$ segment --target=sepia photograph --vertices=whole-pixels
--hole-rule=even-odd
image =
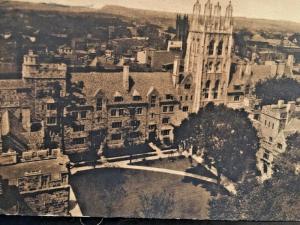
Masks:
[[[7,216],[40,216],[46,222],[48,216],[74,218],[178,219],[201,221],[300,221],[300,0],[76,0],[0,0],[0,214]]]

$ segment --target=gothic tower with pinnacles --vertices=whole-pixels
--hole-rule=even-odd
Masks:
[[[229,81],[229,77],[231,64],[231,57],[233,41],[233,8],[231,2],[229,4],[226,8],[225,16],[221,16],[221,6],[218,2],[215,6],[209,0],[204,4],[202,4],[197,0],[193,9],[193,16],[190,23],[190,29],[187,44],[187,51],[185,59],[185,72],[186,76],[191,75],[193,79],[195,90],[193,108],[192,112],[197,112],[200,108],[204,106],[209,102],[213,102],[216,104],[226,103],[227,89]]]

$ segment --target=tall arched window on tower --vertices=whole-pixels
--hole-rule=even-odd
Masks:
[[[220,82],[221,81],[217,80],[216,79],[214,88],[213,92],[214,90],[213,94],[213,98],[216,99],[218,98],[218,91],[220,83]]]
[[[205,88],[203,94],[204,94],[204,98],[207,99],[209,98],[210,87],[211,81],[209,80],[207,80],[205,84]]]
[[[209,45],[208,48],[208,53],[209,55],[213,55],[214,53],[214,47],[215,41],[213,40],[211,40]]]
[[[220,84],[220,80],[216,80],[214,89],[215,89],[217,92]]]
[[[208,66],[208,70],[209,72],[213,72],[213,62],[209,62]]]
[[[210,88],[210,84],[211,82],[212,81],[208,80],[205,85],[205,88],[208,89]]]
[[[218,45],[217,50],[218,55],[222,55],[223,49],[223,40],[221,40]]]
[[[221,62],[219,61],[217,62],[215,68],[216,66],[216,72],[219,73],[221,72]]]

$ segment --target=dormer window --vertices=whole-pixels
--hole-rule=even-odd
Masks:
[[[234,85],[234,90],[241,90],[241,86],[239,85]]]
[[[185,84],[184,88],[187,89],[191,89],[191,84]]]
[[[166,96],[167,101],[168,100],[173,100],[174,98],[172,95],[168,94]]]
[[[96,103],[96,110],[98,111],[102,111],[103,107],[103,99],[101,98],[97,98]]]
[[[114,102],[122,102],[123,101],[123,97],[119,96],[115,96],[117,97],[114,97]]]
[[[152,95],[150,100],[151,106],[151,107],[155,107],[157,98],[157,96],[153,95]]]
[[[141,101],[142,100],[141,96],[133,96],[133,101]]]
[[[57,105],[54,103],[48,103],[47,106],[47,110],[56,110],[57,109]]]
[[[139,92],[136,90],[134,90],[133,95],[133,101],[141,101],[142,99]]]
[[[114,96],[114,102],[122,102],[123,100],[123,98],[120,92],[117,91]]]

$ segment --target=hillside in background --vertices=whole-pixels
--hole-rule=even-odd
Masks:
[[[111,5],[107,5],[102,8],[101,11],[114,15],[121,16],[130,19],[138,19],[142,21],[153,22],[162,26],[166,27],[174,25],[176,16],[176,13],[146,10],[136,9],[119,6]],[[261,30],[268,31],[291,32],[300,32],[300,23],[293,22],[287,21],[283,21],[263,19],[257,19],[242,17],[235,17],[235,30],[247,29],[253,31]]]
[[[68,13],[72,14],[81,13],[95,15],[95,14],[105,16],[119,17],[124,20],[132,22],[132,21],[136,21],[140,23],[150,23],[158,25],[165,28],[169,26],[174,26],[175,24],[176,13],[168,12],[145,10],[122,7],[123,6],[107,5],[100,9],[96,9],[84,7],[73,7],[54,4],[36,3],[31,3],[11,1],[6,1],[0,0],[0,10],[21,10],[32,11],[49,12]],[[246,29],[253,31],[262,30],[266,31],[293,32],[300,32],[300,23],[293,22],[287,21],[282,21],[262,19],[255,19],[243,17],[235,17],[235,30]]]

